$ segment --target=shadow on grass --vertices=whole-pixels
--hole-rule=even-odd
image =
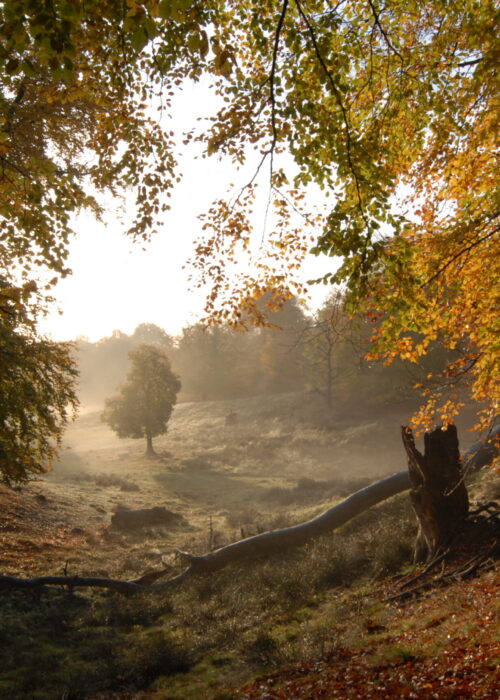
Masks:
[[[179,471],[158,472],[154,474],[155,481],[169,492],[174,492],[183,497],[202,504],[227,508],[237,503],[260,503],[269,489],[265,484],[259,483],[259,479],[253,479],[246,476],[219,471],[205,464],[188,466]]]

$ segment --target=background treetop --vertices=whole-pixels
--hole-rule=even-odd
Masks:
[[[117,395],[106,399],[102,420],[106,422],[120,437],[146,438],[148,456],[155,455],[152,440],[157,435],[164,434],[181,386],[180,378],[172,371],[169,359],[160,346],[142,344],[128,352],[131,365],[125,381],[120,387]]]

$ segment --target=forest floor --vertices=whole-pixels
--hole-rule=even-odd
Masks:
[[[150,698],[165,700],[230,700],[316,698],[497,698],[499,687],[500,638],[498,632],[499,575],[493,564],[467,579],[441,578],[475,555],[477,543],[466,541],[454,561],[445,562],[416,583],[433,584],[409,597],[392,600],[420,570],[408,564],[415,525],[404,493],[364,514],[328,537],[272,560],[232,567],[206,580],[196,580],[175,594],[129,598],[103,592],[53,590],[42,593],[3,590],[0,595],[0,696],[11,699]],[[239,401],[183,404],[176,407],[167,435],[156,439],[157,460],[144,459],[144,446],[137,441],[119,440],[93,413],[82,416],[68,432],[63,457],[52,473],[17,490],[0,486],[0,569],[3,574],[22,576],[48,574],[95,575],[129,579],[166,565],[175,573],[180,565],[172,551],[177,548],[199,553],[254,533],[309,519],[363,485],[404,468],[403,448],[399,446],[399,408],[350,416],[347,410],[330,422],[323,421],[316,400],[293,394]],[[112,513],[122,506],[136,508],[162,505],[184,517],[173,527],[152,527],[130,532],[110,527]],[[470,487],[473,500],[496,500],[500,495],[498,475],[485,471]],[[226,426],[225,416],[237,412],[236,425]]]

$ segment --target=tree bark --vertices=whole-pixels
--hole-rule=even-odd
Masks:
[[[468,514],[468,494],[464,483],[460,459],[457,431],[453,424],[445,428],[440,428],[424,434],[424,452],[423,456],[416,448],[411,428],[402,427],[402,437],[408,460],[409,475],[411,483],[410,498],[419,523],[419,530],[415,547],[414,561],[429,561],[441,549],[446,546],[452,536],[456,533]]]

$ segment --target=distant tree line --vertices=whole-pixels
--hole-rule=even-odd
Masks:
[[[101,408],[106,397],[114,393],[129,369],[129,352],[144,344],[156,346],[167,354],[174,372],[182,379],[179,401],[206,401],[239,398],[285,392],[311,390],[324,398],[326,409],[332,410],[337,402],[381,402],[416,395],[412,388],[416,383],[423,384],[430,369],[438,369],[445,361],[445,354],[438,344],[425,363],[411,366],[397,359],[390,367],[366,360],[372,324],[368,318],[350,318],[345,309],[344,300],[341,294],[333,292],[318,311],[312,314],[293,299],[280,311],[271,312],[268,317],[269,326],[256,328],[241,332],[220,326],[205,327],[201,324],[186,326],[178,337],[172,337],[153,323],[140,324],[130,336],[118,330],[94,344],[81,338],[76,343],[80,373],[80,399],[85,406]]]

